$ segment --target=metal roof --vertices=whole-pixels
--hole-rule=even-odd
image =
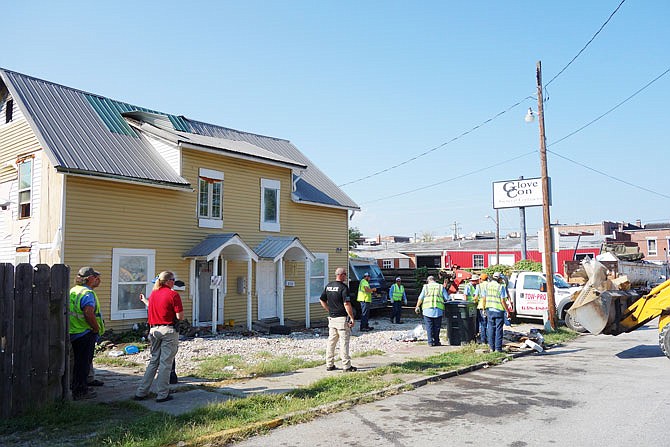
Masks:
[[[295,261],[302,260],[306,257],[313,261],[316,257],[302,243],[297,237],[287,236],[269,236],[258,245],[255,249],[256,254],[261,258],[271,259],[275,261],[282,257]]]
[[[222,251],[226,251],[225,257],[229,259],[244,260],[248,259],[259,260],[255,252],[241,239],[237,233],[223,233],[219,234],[211,234],[197,244],[183,255],[184,258],[206,258],[209,260],[216,258]]]
[[[295,184],[294,198],[298,201],[357,210],[358,205],[291,143],[286,140],[239,131],[152,110],[81,91],[0,68],[0,77],[25,115],[52,164],[61,172],[100,176],[190,189],[189,183],[177,174],[149,143],[124,119],[124,115],[137,117],[165,130],[197,141],[203,145],[220,149],[227,144],[222,139],[249,143],[251,146],[242,145],[236,149],[256,158],[287,164],[300,179]]]

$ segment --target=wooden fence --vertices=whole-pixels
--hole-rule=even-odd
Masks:
[[[61,264],[51,266],[40,264],[34,267],[29,264],[20,264],[15,268],[12,264],[0,263],[0,418],[16,416],[31,408],[37,408],[54,401],[69,397],[69,352],[67,311],[69,296],[69,267]]]

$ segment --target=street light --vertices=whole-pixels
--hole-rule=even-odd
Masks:
[[[540,139],[540,154],[541,168],[542,190],[543,197],[542,201],[543,215],[544,253],[544,262],[546,267],[548,316],[549,322],[552,329],[556,329],[556,313],[554,283],[554,271],[552,261],[552,234],[550,221],[549,196],[549,180],[547,172],[546,140],[543,107],[542,75],[541,66],[541,61],[537,61],[536,74],[538,101],[538,110],[537,114],[539,123]],[[530,108],[525,118],[526,123],[534,121],[534,113]]]
[[[500,247],[499,243],[500,239],[499,234],[499,212],[497,208],[496,210],[496,217],[495,219],[489,215],[486,215],[485,218],[489,218],[490,219],[495,223],[496,227],[496,265],[500,265]]]

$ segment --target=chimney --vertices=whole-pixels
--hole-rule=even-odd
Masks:
[[[635,221],[635,225],[640,228],[642,228],[642,224],[640,219],[638,219]]]

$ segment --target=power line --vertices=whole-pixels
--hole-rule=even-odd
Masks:
[[[467,135],[482,127],[518,106],[526,100],[534,98],[531,96],[527,96],[506,109],[466,131],[448,141],[441,144],[413,157],[397,164],[357,179],[338,185],[338,187],[342,187],[365,180],[397,168],[416,160],[433,152]]]
[[[510,159],[491,165],[484,167],[435,183],[392,195],[361,203],[362,204],[369,204],[401,196],[426,189],[459,179],[508,163],[535,153],[536,149]],[[553,146],[575,135],[614,111],[646,89],[670,72],[670,66],[669,68],[622,101],[607,111],[576,130],[559,139],[548,144],[547,147]],[[563,156],[553,151],[548,152],[584,167],[598,173],[622,182],[634,187],[665,197],[670,198],[662,194],[614,177]]]
[[[626,0],[622,0],[619,4],[603,24],[593,36],[575,56],[570,60],[566,66],[562,69],[552,78],[546,83],[544,87],[546,88],[568,68],[585,50],[594,40],[609,22],[612,18],[618,11]]]
[[[670,72],[670,67],[662,73],[628,97],[610,109],[591,121],[567,135],[563,137],[547,146],[551,146],[559,143],[588,127],[601,119],[621,106],[636,96],[657,81],[664,76]]]
[[[664,198],[670,199],[670,196],[641,186],[619,178],[611,175],[582,163],[559,154],[553,151],[548,150],[550,153],[584,168],[609,178],[625,184],[632,187],[654,194]]]
[[[339,188],[368,179],[397,168],[416,160],[444,147],[453,142],[475,131],[518,106],[527,99],[533,99],[533,96],[527,96],[501,112],[466,131],[448,141],[404,161],[373,173],[339,185]],[[583,47],[550,81],[545,84],[545,88],[547,87],[567,69],[585,50],[595,39],[621,7],[626,0],[622,0],[619,4],[589,41]]]
[[[507,160],[472,171],[435,183],[417,188],[411,190],[380,198],[366,202],[362,202],[361,204],[366,204],[373,203],[384,200],[408,194],[430,188],[455,180],[475,174],[483,171],[489,169],[503,165],[511,162],[523,157],[527,156],[536,152],[534,149],[533,151],[523,154]]]

